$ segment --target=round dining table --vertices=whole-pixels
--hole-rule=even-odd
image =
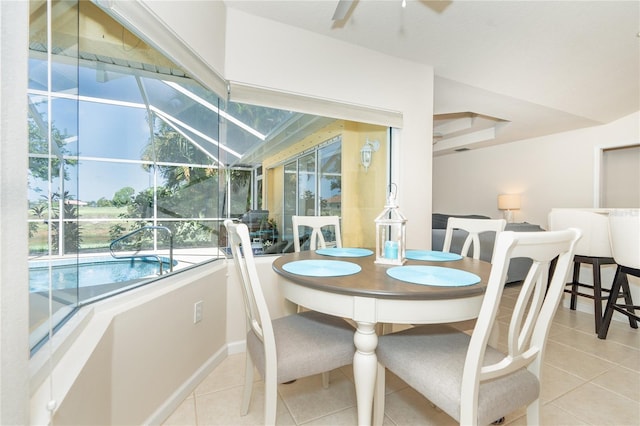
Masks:
[[[377,369],[376,349],[378,340],[376,324],[440,324],[476,319],[479,313],[491,268],[490,263],[466,257],[457,260],[443,261],[407,260],[405,266],[429,266],[435,272],[455,273],[456,271],[476,275],[479,282],[472,284],[451,282],[451,285],[428,285],[405,281],[391,276],[386,270],[399,266],[376,263],[376,256],[371,250],[355,249],[361,252],[366,251],[370,255],[342,256],[320,254],[314,251],[284,254],[274,261],[273,269],[279,275],[284,297],[299,306],[328,314],[353,320],[357,326],[354,336],[355,352],[353,366],[359,425],[370,425]],[[328,267],[318,273],[306,272],[298,266],[310,265],[311,261]],[[406,268],[389,272],[403,272]]]

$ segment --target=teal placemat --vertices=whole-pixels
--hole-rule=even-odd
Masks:
[[[415,250],[406,250],[406,258],[411,260],[434,261],[454,261],[462,259],[461,255],[454,253],[445,252],[439,251]]]
[[[400,266],[387,269],[387,274],[393,278],[410,283],[417,284],[435,286],[447,286],[451,287],[475,285],[481,281],[480,277],[474,274],[464,271],[456,269],[434,266],[427,266],[410,265],[406,266]]]
[[[363,257],[368,256],[373,254],[372,250],[360,248],[325,248],[316,250],[316,253],[322,255],[338,257]]]
[[[349,275],[357,273],[361,271],[361,267],[355,263],[343,261],[331,260],[301,260],[287,263],[282,266],[283,269],[288,272],[293,274],[316,277],[328,277]]]

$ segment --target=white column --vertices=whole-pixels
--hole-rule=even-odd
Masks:
[[[28,143],[27,120],[27,77],[28,73],[29,1],[0,1],[0,197],[0,415],[0,425],[14,425],[29,424],[29,354],[27,242],[28,237],[26,217],[27,199],[27,161]]]

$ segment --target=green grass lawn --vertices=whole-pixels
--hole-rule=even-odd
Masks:
[[[127,209],[126,207],[96,207],[82,206],[78,209],[79,211],[79,217],[83,219],[100,218],[118,218],[119,214],[126,213]]]
[[[121,213],[126,213],[127,209],[126,207],[100,207],[80,206],[78,209],[78,214],[80,218],[85,219],[101,218],[102,219],[113,219],[118,218]],[[28,211],[28,219],[38,219],[38,218],[30,208]],[[46,219],[46,212],[40,219]]]
[[[79,218],[83,220],[92,219],[115,219],[112,221],[80,222],[81,236],[80,250],[103,251],[107,251],[112,240],[109,234],[110,228],[117,223],[122,224],[127,230],[131,223],[117,221],[119,215],[127,211],[126,207],[100,207],[80,206],[78,210]],[[48,226],[42,222],[37,224],[37,230],[32,236],[29,241],[29,250],[31,254],[47,252],[48,248],[48,243],[47,236]],[[30,214],[30,219],[35,219],[36,217]]]
[[[118,216],[127,211],[126,207],[96,207],[82,206],[78,209],[79,217],[80,237],[79,252],[108,252],[110,245],[114,238],[110,232],[115,225],[119,225],[125,229],[118,236],[126,235],[140,219],[134,218],[123,220]],[[174,241],[174,248],[210,247],[217,244],[218,238],[215,231],[217,224],[205,222],[199,225],[210,225],[204,228],[186,227]],[[48,232],[49,228],[45,220],[41,218],[36,222],[30,222],[31,236],[29,240],[29,252],[31,256],[47,254],[49,249]],[[160,247],[164,248],[167,243],[163,237]],[[29,219],[38,219],[33,216]]]

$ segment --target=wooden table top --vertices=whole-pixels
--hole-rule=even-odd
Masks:
[[[376,254],[364,257],[337,257],[320,255],[311,250],[302,252],[284,254],[274,261],[273,268],[275,272],[289,281],[307,287],[329,292],[356,296],[389,299],[398,299],[431,300],[460,298],[477,296],[485,292],[491,268],[491,263],[466,257],[456,261],[423,261],[407,260],[406,265],[424,265],[451,268],[468,272],[478,275],[481,279],[480,283],[468,286],[449,287],[414,284],[398,280],[387,275],[386,270],[395,265],[383,265],[374,263]],[[319,277],[307,276],[289,273],[282,268],[284,264],[301,260],[337,260],[355,263],[363,269],[357,274],[334,277]]]

